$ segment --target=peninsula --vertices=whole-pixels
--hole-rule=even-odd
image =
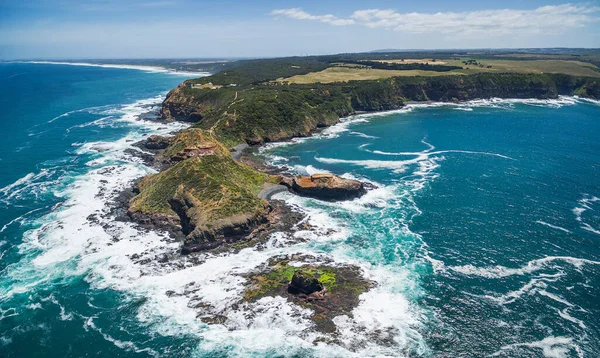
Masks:
[[[182,254],[211,250],[236,250],[261,243],[270,233],[280,230],[292,230],[301,219],[280,201],[270,199],[274,193],[286,190],[324,200],[347,200],[361,196],[368,189],[365,184],[331,175],[292,178],[266,167],[247,154],[246,147],[310,135],[321,128],[337,124],[341,118],[358,113],[399,109],[409,102],[454,102],[494,98],[520,98],[553,99],[561,95],[600,99],[600,71],[592,58],[586,62],[560,58],[488,56],[468,57],[444,54],[369,53],[314,57],[298,57],[230,62],[223,70],[210,76],[184,81],[167,95],[159,114],[162,120],[192,122],[193,126],[171,137],[151,136],[139,146],[156,154],[152,162],[162,171],[139,180],[129,203],[128,216],[143,225],[168,231],[182,236]],[[358,301],[357,296],[371,286],[355,267],[316,266],[309,263],[299,271],[289,266],[290,256],[269,263],[265,270],[248,279],[254,285],[247,290],[246,299],[256,299],[266,295],[289,295],[287,287],[304,295],[306,304],[314,299],[325,300],[333,291],[338,303],[326,313],[316,310],[317,326],[326,331],[332,329],[331,319],[341,309],[348,313]]]

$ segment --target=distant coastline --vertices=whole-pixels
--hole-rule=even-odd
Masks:
[[[175,69],[159,66],[138,65],[128,64],[95,63],[87,62],[54,61],[10,61],[9,63],[18,63],[37,64],[60,65],[80,66],[87,67],[99,67],[103,68],[126,69],[140,70],[142,71],[158,73],[169,73],[184,76],[207,76],[211,74],[203,71],[180,71]]]

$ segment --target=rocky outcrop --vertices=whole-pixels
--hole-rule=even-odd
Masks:
[[[288,292],[293,293],[303,293],[307,295],[310,295],[314,293],[323,291],[325,289],[323,285],[315,276],[301,270],[297,270],[294,274],[288,286]]]
[[[223,244],[233,242],[249,234],[256,228],[266,222],[270,209],[268,203],[257,195],[271,181],[271,177],[233,159],[227,149],[200,129],[192,128],[179,133],[158,156],[169,165],[162,172],[142,178],[136,185],[137,193],[129,203],[128,215],[136,221],[147,226],[154,225],[162,230],[177,231],[184,237],[183,252],[199,251],[214,248]],[[158,137],[154,142],[159,143]]]
[[[216,143],[212,142],[208,142],[207,144],[185,147],[181,150],[173,154],[169,159],[173,162],[178,162],[186,159],[205,156],[214,155],[217,145]]]
[[[172,142],[173,138],[169,137],[165,137],[157,135],[151,135],[143,142],[143,146],[147,149],[154,150],[162,150],[167,148]]]
[[[169,199],[169,203],[172,209],[179,217],[182,231],[185,236],[184,247],[184,252],[201,251],[214,248],[222,244],[225,238],[230,241],[234,241],[248,234],[256,227],[260,224],[266,222],[266,202],[263,208],[257,207],[230,215],[215,218],[211,218],[209,214],[210,208],[206,207],[205,202],[194,196],[192,192],[180,186],[175,194],[173,198]]]
[[[184,82],[171,91],[167,96],[159,112],[159,117],[164,120],[176,120],[194,122],[198,122],[204,117],[203,110],[204,106],[197,104],[192,96],[187,96],[184,92],[185,88],[190,85],[186,82]]]
[[[271,184],[273,185],[268,185],[263,189],[259,192],[258,196],[263,199],[267,200],[271,200],[271,198],[275,195],[279,193],[286,192],[288,192],[288,187],[287,187],[283,185]]]
[[[177,163],[190,158],[197,158],[216,155],[221,156],[228,155],[228,150],[221,145],[215,140],[210,137],[205,131],[197,128],[191,128],[181,132],[176,136],[169,140],[169,144],[161,154],[158,159],[168,165]]]
[[[299,195],[330,201],[347,200],[357,198],[365,194],[366,190],[364,184],[359,181],[350,179],[346,179],[330,174],[315,174],[310,176],[299,176],[291,178],[287,177],[282,178],[281,184],[286,186],[291,190]]]
[[[271,258],[269,262],[257,268],[256,272],[247,275],[247,284],[244,294],[244,301],[253,302],[267,296],[279,296],[313,311],[312,319],[315,324],[315,329],[321,332],[330,333],[335,332],[336,327],[332,320],[337,316],[344,315],[352,316],[353,309],[358,306],[361,294],[374,287],[374,283],[364,278],[360,268],[352,265],[340,265],[325,257],[316,257],[307,255],[298,254],[294,255]]]

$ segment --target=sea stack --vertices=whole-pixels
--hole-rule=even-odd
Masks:
[[[293,178],[285,177],[281,180],[281,184],[286,186],[299,195],[330,201],[334,201],[349,200],[357,198],[365,194],[366,190],[364,184],[359,181],[351,179],[346,179],[330,174],[314,174],[310,176],[297,176]]]

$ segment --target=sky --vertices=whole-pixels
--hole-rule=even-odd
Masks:
[[[0,60],[19,59],[182,58],[263,57],[361,52],[382,49],[440,49],[461,48],[600,47],[600,0],[581,2],[522,0],[486,1],[458,0],[415,1],[363,0],[313,1],[288,0],[222,1],[162,0],[108,0],[18,1],[0,0]]]

